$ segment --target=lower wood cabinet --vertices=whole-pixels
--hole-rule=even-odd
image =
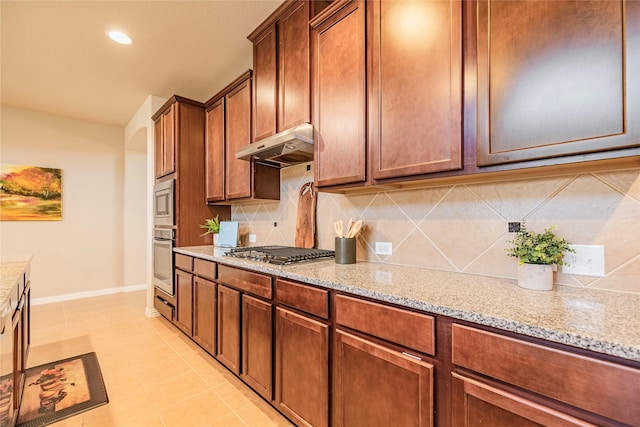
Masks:
[[[320,427],[329,426],[329,326],[324,323],[281,307],[276,307],[276,366],[275,370],[276,382],[276,391],[275,406],[298,425]]]
[[[218,285],[217,298],[217,341],[216,358],[238,376],[240,372],[240,318],[241,308],[240,306],[241,296],[240,292],[222,285]]]
[[[590,425],[640,425],[640,407],[636,404],[640,393],[640,370],[510,337],[465,325],[452,324],[452,361],[458,368],[454,370],[453,409],[454,425]],[[512,420],[520,421],[504,424],[493,424],[493,420]],[[517,396],[508,389],[521,390]],[[495,385],[494,381],[500,381],[501,387]],[[475,381],[470,376],[479,377]]]
[[[216,284],[209,280],[195,276],[193,280],[193,340],[197,343],[204,349],[211,354],[215,354],[216,310]]]
[[[176,296],[177,304],[174,324],[186,334],[191,336],[193,332],[193,278],[193,274],[180,270],[176,269],[174,278],[175,282]]]
[[[406,354],[341,330],[336,330],[333,360],[333,426],[355,427],[360,426],[417,426],[424,427],[433,425],[433,365],[422,361],[416,356]]]
[[[267,400],[271,400],[273,392],[272,380],[273,366],[272,352],[273,347],[272,304],[245,294],[242,298],[242,364],[241,375],[242,379]]]
[[[571,416],[562,412],[540,404],[521,396],[509,392],[488,381],[479,381],[454,374],[452,390],[454,409],[452,413],[452,425],[469,427],[494,426],[518,426],[522,427],[547,426],[595,426],[595,425]]]

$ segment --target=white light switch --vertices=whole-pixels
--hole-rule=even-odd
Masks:
[[[249,243],[256,243],[257,239],[255,234],[251,233],[249,235]]]
[[[600,245],[568,245],[571,249],[575,250],[575,253],[566,252],[562,260],[569,265],[562,266],[562,273],[567,274],[602,277],[605,275],[604,254],[604,246]]]

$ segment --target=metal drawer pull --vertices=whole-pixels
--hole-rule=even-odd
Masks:
[[[402,352],[402,354],[409,357],[417,360],[422,361],[422,358],[408,353],[406,352]]]

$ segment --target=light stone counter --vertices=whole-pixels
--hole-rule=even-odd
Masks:
[[[18,304],[17,296],[18,292],[16,288],[23,278],[23,274],[29,270],[31,260],[31,256],[13,258],[0,258],[0,314],[3,323],[6,314],[13,309],[12,304]]]
[[[211,246],[175,248],[175,252],[329,288],[476,323],[640,362],[640,295],[595,290],[564,286],[555,286],[553,291],[533,291],[519,288],[514,280],[368,262],[359,262],[349,265],[340,265],[331,260],[280,266],[228,257]]]

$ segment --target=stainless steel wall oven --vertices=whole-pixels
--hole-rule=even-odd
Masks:
[[[173,250],[175,242],[175,229],[155,228],[153,232],[153,269],[154,273],[153,282],[155,286],[171,296],[175,295],[174,282],[173,278],[174,260]]]
[[[173,179],[156,184],[154,188],[154,219],[153,242],[153,282],[155,286],[171,296],[175,295],[173,275],[174,261],[173,249],[175,245],[176,222],[175,217],[175,180]]]

